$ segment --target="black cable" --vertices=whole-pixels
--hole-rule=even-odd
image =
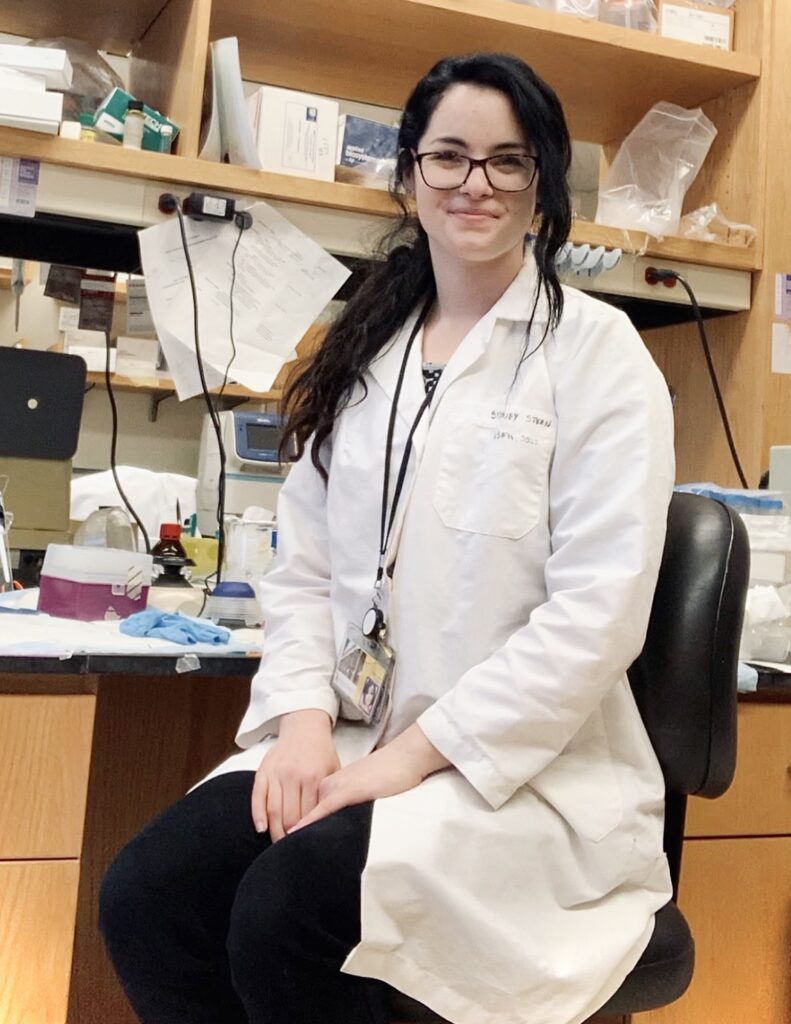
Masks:
[[[110,341],[109,332],[105,332],[106,353],[104,374],[106,387],[111,409],[112,430],[111,436],[110,464],[114,481],[117,489],[126,508],[136,523],[144,540],[146,552],[151,553],[150,539],[142,521],[133,507],[123,489],[117,471],[117,460],[116,456],[118,436],[118,414],[112,384],[110,369]]]
[[[193,303],[194,337],[197,365],[204,400],[217,440],[220,464],[218,491],[218,507],[217,512],[218,534],[217,580],[218,584],[222,578],[222,566],[225,548],[224,503],[226,454],[222,438],[221,424],[206,381],[200,344],[199,321],[199,308],[195,278],[187,240],[183,214],[178,204],[176,204],[175,211],[178,217],[181,240],[189,277]]]
[[[749,485],[738,455],[710,350],[701,309],[692,288],[685,278],[677,272],[669,269],[660,269],[653,272],[653,278],[656,282],[672,279],[677,280],[685,290],[691,302],[697,325],[706,363],[731,455],[743,489],[749,489]]]
[[[229,334],[232,353],[226,366],[222,383],[218,395],[218,402],[223,396],[229,377],[229,372],[237,354],[234,336],[234,293],[237,273],[236,268],[236,256],[243,233],[249,225],[244,219],[240,218],[238,222],[238,233],[231,257],[231,268],[232,272],[229,302]]]

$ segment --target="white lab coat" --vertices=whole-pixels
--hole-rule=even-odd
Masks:
[[[566,289],[563,322],[517,371],[536,282],[530,256],[516,280],[468,334],[449,361],[419,429],[389,558],[398,553],[389,598],[390,639],[398,656],[392,713],[378,730],[339,719],[334,732],[342,763],[358,758],[415,722],[453,765],[411,791],[376,802],[362,893],[362,938],[342,970],[384,980],[457,1024],[578,1024],[607,1000],[638,960],[653,931],[653,916],[672,892],[662,847],[663,779],[624,674],[641,649],[664,542],[666,513],[673,481],[672,422],[667,386],[625,315],[575,290]],[[281,715],[304,707],[339,712],[329,679],[349,622],[358,623],[369,604],[377,559],[385,436],[393,393],[412,319],[367,373],[368,397],[360,392],[339,417],[327,452],[328,490],[306,457],[294,467],[281,493],[279,563],[264,584],[266,628],[263,657],[237,741],[244,748],[216,770],[257,769]],[[395,467],[424,394],[419,336],[409,360],[396,422]],[[540,336],[548,314],[539,301],[531,348]]]

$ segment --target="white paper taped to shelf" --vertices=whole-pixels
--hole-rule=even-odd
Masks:
[[[234,339],[236,351],[228,378],[258,392],[268,391],[284,363],[294,356],[296,345],[351,272],[266,203],[258,203],[249,208],[253,225],[241,235],[236,255],[236,279],[234,289]],[[202,392],[194,344],[192,297],[178,223],[175,218],[142,231],[139,236],[142,262],[152,316],[180,400]],[[238,228],[231,222],[187,221],[185,227],[198,293],[200,346],[208,387],[219,387],[232,354],[230,334],[230,299],[233,251],[239,236]]]

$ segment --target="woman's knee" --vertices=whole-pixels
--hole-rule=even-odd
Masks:
[[[250,866],[238,886],[232,909],[227,945],[230,962],[237,972],[256,962],[259,970],[264,959],[272,960],[279,951],[338,967],[359,939],[360,878],[367,848],[370,825],[370,805],[345,809],[305,829],[287,836],[272,846]]]
[[[109,946],[113,946],[139,932],[154,917],[157,900],[136,855],[135,848],[137,840],[133,840],[117,854],[104,876],[99,893],[99,928]]]

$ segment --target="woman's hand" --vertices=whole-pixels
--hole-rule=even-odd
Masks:
[[[319,800],[289,831],[298,829],[345,807],[404,792],[419,785],[427,775],[446,767],[450,764],[429,741],[417,725],[413,725],[389,744],[380,749],[324,778],[319,787]]]
[[[302,818],[314,809],[318,801],[320,784],[340,767],[332,735],[332,723],[327,713],[320,710],[304,710],[285,715],[281,719],[278,738],[264,757],[256,774],[251,801],[252,816],[257,832],[269,831],[272,842],[278,841]]]

